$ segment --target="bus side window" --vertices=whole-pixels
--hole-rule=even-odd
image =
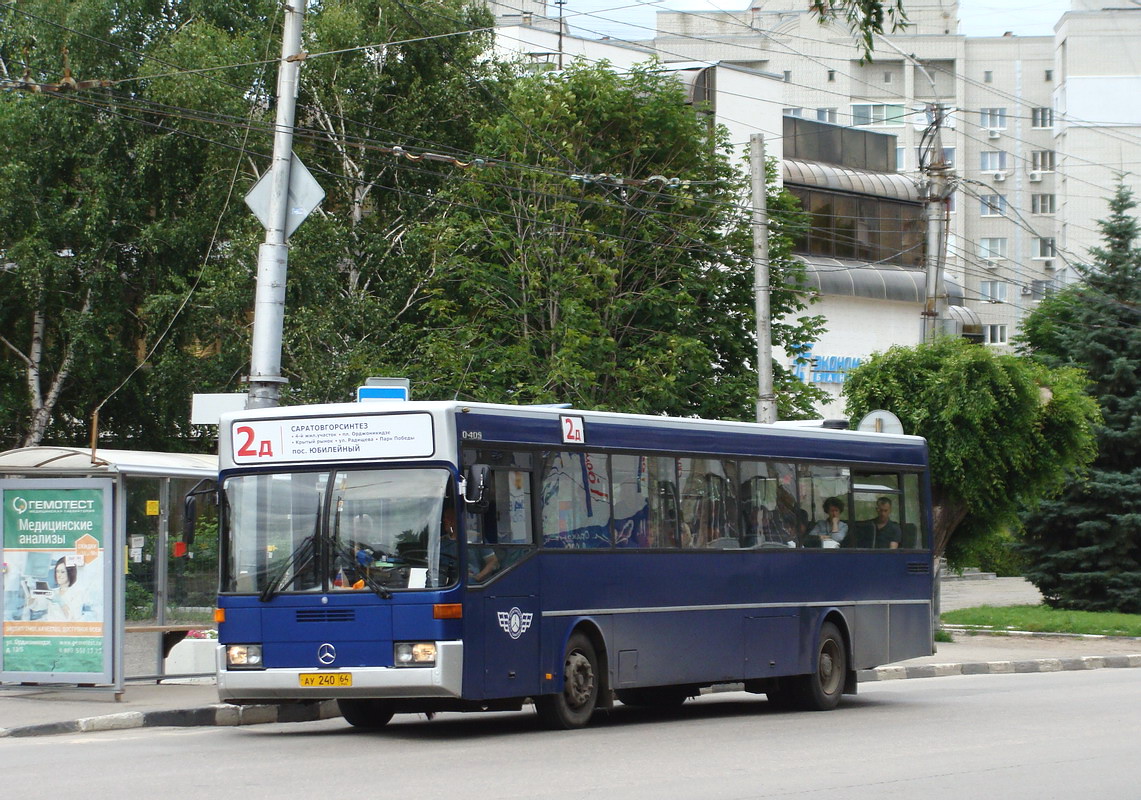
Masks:
[[[545,454],[543,461],[541,501],[541,518],[544,547],[571,549],[588,549],[610,547],[610,491],[607,455],[598,453],[557,451]]]

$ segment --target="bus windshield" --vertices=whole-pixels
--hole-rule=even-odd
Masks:
[[[389,590],[434,588],[456,582],[455,570],[441,565],[441,523],[449,492],[448,470],[419,468],[265,473],[227,477],[223,484],[223,592],[261,594],[264,600],[282,592],[372,591],[385,596]]]

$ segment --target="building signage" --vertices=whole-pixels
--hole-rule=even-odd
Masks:
[[[418,412],[403,414],[248,420],[234,420],[231,425],[231,443],[234,463],[239,464],[409,458],[428,457],[435,453],[431,414]]]
[[[110,549],[112,537],[112,481],[105,479],[61,480],[0,480],[0,521],[4,577],[2,646],[0,650],[0,676],[5,680],[60,680],[83,683],[106,683],[111,681],[113,579]]]
[[[818,383],[841,384],[845,382],[849,373],[859,366],[864,358],[857,356],[827,355],[813,354],[810,349],[800,358],[808,359],[808,363],[799,363],[794,359],[791,365],[792,372],[800,380],[807,383]]]

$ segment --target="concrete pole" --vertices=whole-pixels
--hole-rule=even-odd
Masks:
[[[277,83],[277,101],[268,220],[265,241],[259,248],[248,396],[246,408],[276,407],[279,403],[280,385],[287,380],[280,375],[288,251],[286,238],[292,145],[300,60],[295,58],[301,51],[301,32],[304,9],[303,0],[294,0],[297,5],[285,7],[282,54]]]
[[[924,342],[932,342],[939,333],[939,321],[946,318],[947,306],[943,262],[946,242],[945,205],[949,183],[949,168],[944,159],[941,141],[941,130],[943,110],[936,103],[933,107],[933,128],[928,160],[925,168],[927,197],[926,202],[927,228],[925,266]]]
[[[757,354],[758,398],[756,404],[756,418],[758,423],[772,423],[776,421],[776,403],[773,388],[770,291],[766,186],[765,181],[765,156],[764,137],[760,134],[752,134],[750,138],[750,160],[753,206],[753,248],[755,311],[757,330]]]

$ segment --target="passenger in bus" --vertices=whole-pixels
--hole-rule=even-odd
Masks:
[[[847,523],[841,519],[844,508],[843,502],[838,497],[828,497],[823,504],[823,510],[826,517],[816,522],[810,533],[818,538],[820,547],[831,548],[839,547],[846,537],[848,532]]]
[[[891,497],[883,496],[876,500],[876,518],[861,522],[857,531],[855,546],[861,548],[895,549],[899,547],[902,536],[902,532],[898,522],[891,519],[893,505]]]
[[[440,549],[440,561],[441,583],[456,577],[456,568],[458,564],[458,535],[454,509],[449,506],[444,511],[442,517],[442,533]],[[467,568],[469,579],[473,582],[482,582],[499,569],[499,561],[492,548],[469,543],[468,550]]]

